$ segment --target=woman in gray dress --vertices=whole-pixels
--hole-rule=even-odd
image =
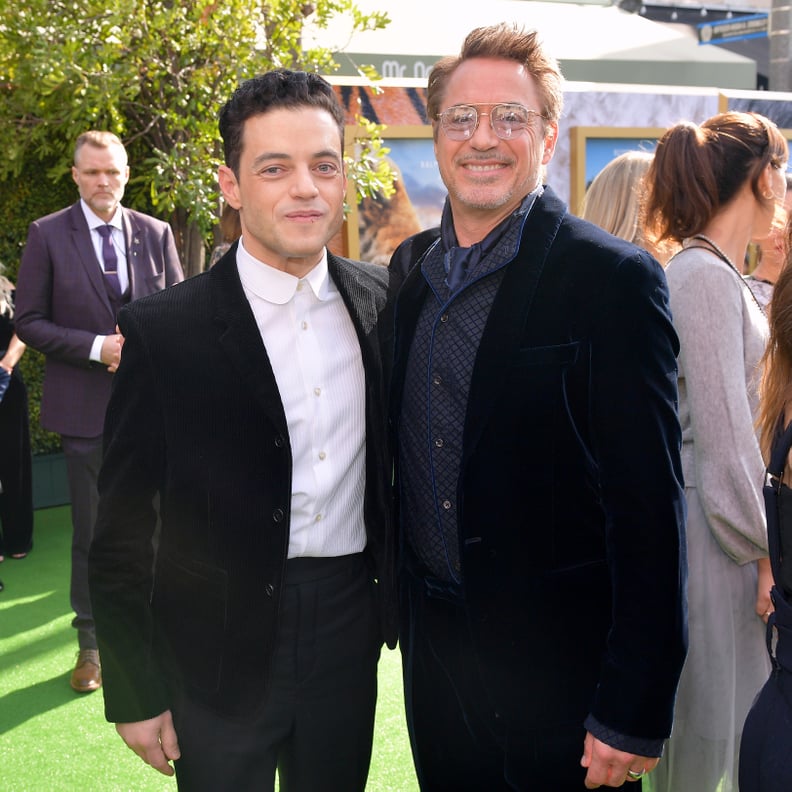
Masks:
[[[768,232],[776,204],[783,201],[786,189],[784,174],[788,158],[787,142],[773,123],[757,114],[729,112],[715,116],[701,125],[684,122],[669,129],[659,142],[648,177],[647,217],[654,220],[653,234],[684,245],[666,266],[671,308],[680,343],[679,370],[680,416],[683,433],[682,458],[688,510],[687,524],[689,627],[689,652],[680,683],[673,730],[663,761],[645,785],[655,792],[736,792],[739,743],[745,716],[770,669],[763,634],[771,607],[771,579],[762,491],[765,469],[754,427],[760,363],[769,333],[764,313],[739,271],[750,239]]]

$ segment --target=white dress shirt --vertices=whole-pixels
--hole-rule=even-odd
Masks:
[[[102,238],[96,229],[105,225],[111,225],[113,243],[118,259],[118,265],[117,274],[122,294],[126,292],[129,285],[129,278],[125,242],[122,224],[122,213],[119,206],[112,219],[107,223],[96,215],[82,198],[79,202],[91,232],[91,239],[96,257],[102,272],[104,272],[104,260],[102,252]],[[106,336],[97,334],[92,345],[89,360],[101,362],[101,347]]]
[[[363,551],[366,541],[363,508],[365,484],[365,377],[357,333],[338,289],[329,276],[326,254],[302,280],[260,262],[247,252],[241,239],[237,253],[237,265],[244,291],[252,309],[274,373],[286,417],[293,460],[289,557],[309,556],[332,557]]]

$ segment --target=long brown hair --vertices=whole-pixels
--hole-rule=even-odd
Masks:
[[[669,239],[679,242],[702,232],[715,214],[732,200],[748,180],[759,204],[770,205],[775,199],[763,197],[759,185],[761,174],[768,164],[776,168],[784,167],[789,157],[787,141],[772,121],[756,113],[728,112],[716,115],[700,125],[690,122],[682,122],[668,129],[657,145],[654,159],[647,177],[648,197],[646,208],[647,223],[656,239]]]
[[[786,252],[785,263],[774,287],[768,314],[770,337],[762,360],[763,372],[760,390],[759,414],[757,420],[762,452],[767,462],[774,435],[780,418],[786,405],[792,398],[792,267],[789,262],[792,257],[792,219],[786,225]]]

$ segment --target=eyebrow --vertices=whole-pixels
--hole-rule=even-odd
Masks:
[[[279,160],[293,160],[292,155],[282,152],[265,152],[254,159],[252,164],[254,168],[270,161]],[[338,151],[331,149],[325,149],[312,154],[311,159],[322,159],[331,158],[341,163],[342,158]]]

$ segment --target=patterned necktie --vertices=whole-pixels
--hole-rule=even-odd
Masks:
[[[97,227],[97,231],[102,237],[102,253],[104,265],[104,270],[105,278],[119,298],[122,293],[120,282],[118,275],[118,259],[116,251],[114,247],[112,236],[112,227],[108,224]]]

